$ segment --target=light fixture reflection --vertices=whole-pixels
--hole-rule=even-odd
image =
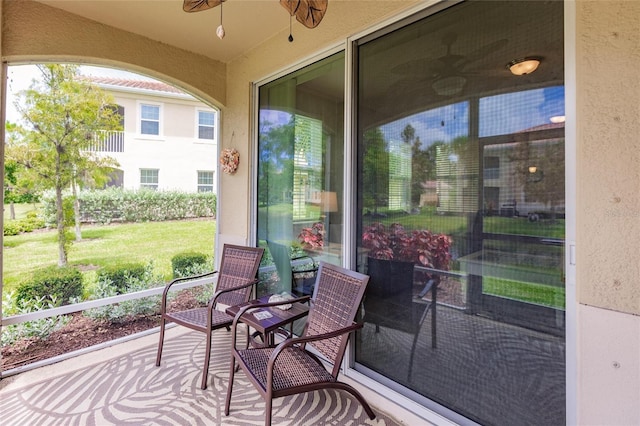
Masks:
[[[432,87],[435,92],[440,96],[450,96],[459,94],[463,89],[467,81],[464,77],[460,76],[447,76],[436,80],[432,83]]]
[[[507,64],[507,68],[515,75],[524,75],[529,74],[535,71],[538,67],[540,63],[542,58],[538,57],[524,57],[526,58],[517,59],[512,61]]]
[[[565,121],[565,116],[563,115],[559,115],[561,116],[553,116],[549,118],[550,122],[555,124],[560,123],[564,123]]]

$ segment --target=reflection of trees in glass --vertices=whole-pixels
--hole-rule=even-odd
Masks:
[[[427,182],[436,180],[436,159],[438,146],[444,145],[444,142],[440,141],[434,142],[425,149],[423,149],[421,139],[415,135],[415,129],[409,123],[401,133],[402,140],[406,143],[411,144],[412,159],[411,194],[411,201],[413,206],[418,206],[420,203],[420,199],[425,190],[424,186]]]
[[[364,133],[363,144],[363,164],[362,177],[363,203],[365,208],[370,209],[377,213],[378,207],[387,206],[389,186],[389,155],[382,131],[378,128],[368,130]]]
[[[293,170],[294,166],[293,151],[295,127],[293,114],[287,124],[276,124],[264,121],[260,123],[259,149],[258,190],[258,201],[260,205],[264,205],[285,202],[286,194],[290,194],[293,188]]]

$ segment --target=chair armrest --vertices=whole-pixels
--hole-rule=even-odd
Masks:
[[[292,272],[295,273],[306,272],[310,272],[317,271],[319,267],[317,263],[313,257],[307,254],[302,254],[302,255],[291,258],[292,268]],[[309,259],[313,266],[311,268],[302,270],[293,270],[294,265],[293,264],[294,261],[302,260],[303,259]]]
[[[235,316],[232,325],[232,348],[235,348],[236,338],[236,333],[237,323],[240,322],[241,317],[247,310],[252,309],[264,307],[269,307],[299,302],[305,302],[309,300],[311,296],[302,296],[302,297],[290,299],[283,301],[265,303],[249,304],[243,307],[241,307]]]
[[[429,291],[432,291],[434,286],[437,286],[437,281],[435,278],[431,278],[426,284],[425,286],[415,298],[420,299],[424,297]]]
[[[296,338],[289,338],[278,344],[271,354],[267,363],[267,368],[266,385],[268,389],[273,387],[273,370],[277,359],[280,354],[285,348],[296,345],[303,345],[309,342],[328,339],[331,338],[338,337],[345,334],[349,334],[354,331],[363,327],[363,323],[353,323],[352,325],[327,333],[320,334],[312,336],[307,336]],[[313,354],[308,352],[318,363],[322,362]]]
[[[253,279],[242,285],[235,286],[227,289],[216,291],[210,300],[207,307],[209,312],[208,319],[208,326],[211,326],[211,319],[212,321],[211,313],[215,307],[218,297],[226,293],[235,291],[249,287],[255,285],[260,280],[256,279]]]
[[[268,364],[268,368],[271,369],[276,359],[282,351],[287,347],[304,344],[315,341],[324,340],[351,333],[352,332],[363,327],[364,323],[354,323],[351,325],[331,332],[310,336],[306,336],[286,339],[276,346],[269,359]]]
[[[162,294],[161,311],[162,314],[166,313],[166,306],[168,294],[171,287],[175,284],[183,282],[189,281],[214,275],[218,273],[218,271],[211,271],[206,273],[184,277],[180,277],[173,280],[166,284]]]
[[[209,302],[209,304],[211,307],[215,306],[216,301],[219,296],[225,293],[231,292],[246,288],[254,285],[258,283],[259,279],[254,279],[249,281],[244,284],[221,290],[216,291],[212,297]]]

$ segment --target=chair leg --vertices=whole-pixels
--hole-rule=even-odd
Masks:
[[[372,409],[361,394],[356,389],[349,385],[345,383],[341,382],[334,382],[330,387],[341,389],[346,391],[353,395],[360,403],[371,420],[373,420],[376,416]]]
[[[156,362],[156,366],[160,366],[161,358],[163,347],[166,320],[163,318],[161,318],[160,325],[160,331],[158,348]]]
[[[231,359],[229,375],[229,379],[226,399],[225,404],[225,410],[224,412],[227,417],[229,414],[230,403],[232,392],[234,378],[234,374],[236,369],[235,362],[235,357],[232,355]]]
[[[271,426],[272,416],[272,398],[268,396],[265,399],[265,426]]]
[[[207,388],[208,373],[210,361],[211,345],[212,344],[211,339],[212,330],[208,330],[206,334],[206,347],[205,356],[201,386],[201,389],[204,390]]]

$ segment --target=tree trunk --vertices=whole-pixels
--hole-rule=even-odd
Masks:
[[[11,220],[15,220],[16,219],[15,210],[14,202],[12,200],[10,203],[10,218]]]
[[[58,246],[59,259],[58,260],[58,266],[62,267],[67,265],[66,239],[65,232],[65,221],[63,208],[62,189],[59,185],[56,188],[56,216],[57,224]]]
[[[79,199],[77,193],[77,188],[74,180],[72,184],[72,189],[74,200],[74,208],[75,230],[75,241],[81,241],[82,239],[80,219],[80,206]]]

